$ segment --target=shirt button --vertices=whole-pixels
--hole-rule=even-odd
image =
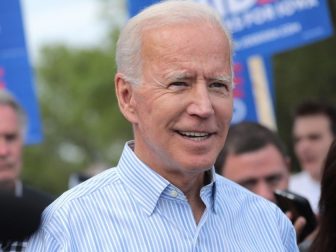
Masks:
[[[175,198],[176,197],[178,196],[178,192],[176,190],[172,190],[174,191],[171,191],[170,195]]]

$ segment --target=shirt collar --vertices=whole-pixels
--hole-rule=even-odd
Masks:
[[[175,186],[141,161],[135,154],[133,150],[134,145],[134,141],[130,141],[126,143],[117,167],[119,173],[122,181],[135,197],[139,204],[143,206],[147,215],[151,215],[155,209],[160,196],[175,187]],[[201,189],[201,196],[206,205],[214,210],[215,204],[214,205],[216,191],[215,180],[215,172],[213,167],[209,172],[210,183],[205,186]]]
[[[151,215],[153,212],[159,199],[161,194],[170,183],[142,162],[135,154],[132,149],[134,142],[130,140],[125,146],[117,167],[122,181],[135,197],[139,204],[140,204],[144,207],[146,214]]]
[[[208,177],[208,181],[210,181],[207,185],[203,186],[200,193],[202,199],[206,206],[216,212],[216,196],[217,192],[216,188],[217,186],[216,179],[216,175],[214,167],[213,167],[207,172]]]
[[[20,197],[21,197],[23,193],[23,189],[22,182],[18,180],[15,182],[15,196]]]

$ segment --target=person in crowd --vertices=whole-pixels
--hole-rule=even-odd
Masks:
[[[115,86],[119,107],[122,113],[133,126],[134,140],[126,143],[117,167],[109,169],[75,187],[62,195],[44,211],[42,225],[29,241],[27,251],[199,251],[297,251],[295,231],[287,217],[272,203],[251,193],[221,176],[215,174],[213,166],[219,152],[224,143],[231,120],[233,107],[232,48],[229,32],[223,27],[221,19],[209,6],[191,1],[179,1],[174,0],[156,3],[129,20],[121,33],[117,44]]]
[[[38,190],[27,185],[21,181],[22,161],[22,153],[24,142],[26,123],[26,117],[22,108],[12,95],[6,89],[0,89],[0,189],[2,204],[0,211],[1,216],[0,219],[5,221],[11,219],[11,214],[18,216],[19,209],[10,209],[10,206],[20,206],[21,210],[25,208],[22,202],[30,202],[35,210],[31,212],[34,216],[21,212],[22,216],[25,216],[29,227],[31,219],[36,219],[36,215],[40,216],[45,207],[52,202],[53,197],[46,193]],[[6,251],[14,248],[23,249],[24,243],[17,241],[8,240],[8,237],[14,238],[17,231],[20,238],[24,239],[22,232],[22,228],[16,228],[21,230],[15,230],[17,223],[12,223],[10,227],[1,222],[0,233],[0,248]],[[6,204],[5,199],[14,204]],[[12,231],[14,235],[8,236]]]
[[[309,201],[315,213],[318,214],[318,202],[320,195],[320,183],[323,164],[329,148],[336,134],[336,109],[330,104],[324,102],[308,100],[299,104],[294,114],[293,128],[292,130],[294,149],[295,153],[302,171],[294,175],[290,178],[289,189],[307,198]]]
[[[290,158],[287,152],[285,145],[277,134],[261,124],[254,122],[241,122],[230,127],[230,129],[225,144],[216,161],[215,166],[217,173],[236,182],[251,191],[275,203],[274,189],[286,190],[288,187],[290,172]]]
[[[239,184],[249,190],[277,204],[274,190],[287,190],[290,176],[290,158],[286,146],[277,133],[262,125],[256,122],[250,122],[244,121],[231,126],[223,148],[217,158],[215,164],[215,168],[217,173]],[[299,237],[307,221],[303,217],[299,217],[293,222],[299,239]],[[303,244],[299,244],[299,248],[310,242],[308,241]],[[287,213],[290,218],[292,213]]]
[[[336,213],[336,152],[336,141],[334,140],[327,155],[325,164],[322,172],[321,181],[321,194],[319,202],[320,216],[320,223],[318,231],[316,237],[311,246],[310,252],[332,252],[336,251],[336,217],[335,219]]]

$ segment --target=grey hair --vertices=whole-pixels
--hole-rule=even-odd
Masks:
[[[23,137],[26,131],[27,120],[26,115],[23,109],[17,101],[13,95],[12,95],[7,91],[3,89],[0,89],[0,105],[4,106],[8,106],[12,108],[17,114],[19,121],[20,125],[20,129]]]
[[[137,15],[130,19],[120,34],[117,44],[116,55],[116,61],[118,72],[122,73],[125,79],[131,83],[138,83],[141,79],[141,69],[142,65],[141,56],[142,37],[144,31],[155,28],[160,28],[164,26],[184,23],[194,23],[195,21],[199,21],[203,23],[207,23],[214,27],[219,27],[223,32],[229,41],[230,55],[230,64],[232,69],[232,41],[230,33],[222,23],[220,15],[211,8],[205,4],[198,3],[191,1],[171,0],[155,4],[145,9]]]

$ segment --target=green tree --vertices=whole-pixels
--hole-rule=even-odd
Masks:
[[[274,74],[274,81],[276,97],[275,103],[277,120],[279,132],[282,137],[288,145],[293,161],[293,170],[295,171],[299,169],[297,161],[293,152],[291,135],[292,121],[292,114],[296,106],[305,99],[320,99],[333,103],[336,99],[336,73],[335,69],[336,47],[336,36],[335,35],[325,40],[305,46],[273,56]],[[336,20],[335,16],[336,12],[336,0],[330,0],[329,4],[334,26],[335,28]]]
[[[27,147],[24,154],[25,166],[23,173],[23,178],[30,183],[53,193],[58,194],[67,189],[68,177],[71,172],[82,170],[86,168],[91,164],[97,162],[105,162],[111,167],[115,164],[122,150],[125,140],[131,139],[131,127],[122,116],[119,111],[114,89],[115,59],[115,43],[118,32],[112,32],[108,44],[102,48],[84,49],[67,48],[61,45],[55,45],[46,47],[42,50],[41,57],[37,64],[37,69],[38,92],[44,131],[44,141],[40,144]]]

